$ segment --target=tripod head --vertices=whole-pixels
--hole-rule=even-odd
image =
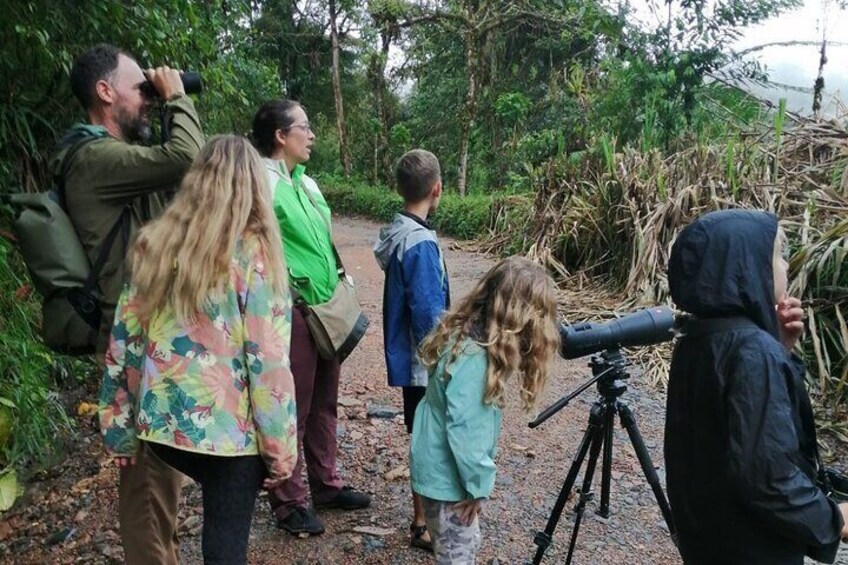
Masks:
[[[632,365],[631,361],[622,351],[620,347],[615,346],[593,355],[588,366],[592,369],[593,377],[582,385],[541,412],[538,417],[528,424],[530,428],[536,428],[549,418],[569,404],[575,398],[593,385],[597,383],[599,392],[605,401],[613,401],[620,396],[628,389],[624,381],[630,378],[627,368]]]
[[[618,348],[612,348],[599,353],[592,357],[589,365],[592,370],[593,376],[597,378],[597,388],[602,397],[609,400],[619,397],[627,390],[627,385],[624,381],[630,378],[627,368],[632,365],[630,359]]]
[[[671,309],[663,305],[635,312],[602,324],[585,323],[573,326],[561,325],[560,330],[562,344],[560,353],[566,360],[594,354],[589,365],[592,369],[593,378],[543,411],[538,417],[529,424],[529,428],[535,428],[564,407],[574,398],[597,382],[600,395],[607,401],[612,401],[628,390],[624,381],[630,377],[626,370],[631,364],[628,358],[622,353],[621,348],[626,347],[652,345],[671,340],[675,335],[675,327],[679,323]]]

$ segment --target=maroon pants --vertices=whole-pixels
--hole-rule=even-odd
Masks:
[[[337,361],[326,361],[318,355],[317,348],[305,322],[300,307],[296,306],[292,310],[291,369],[294,380],[297,411],[298,443],[298,459],[291,478],[271,493],[270,502],[277,519],[284,519],[294,507],[306,507],[307,494],[303,478],[304,458],[313,502],[319,504],[331,500],[341,489],[344,483],[336,470],[337,434],[337,407],[340,367]]]

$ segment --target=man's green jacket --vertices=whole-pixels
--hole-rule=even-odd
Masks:
[[[93,266],[108,234],[128,205],[131,211],[129,240],[133,240],[140,226],[158,215],[204,143],[204,138],[199,119],[191,99],[185,95],[176,95],[165,103],[170,139],[162,145],[148,146],[130,144],[110,136],[104,127],[81,124],[74,125],[60,141],[58,150],[51,161],[51,171],[57,176],[61,170],[63,158],[68,149],[87,135],[99,138],[85,145],[71,157],[65,182],[65,205],[75,229]],[[113,246],[98,281],[103,298],[104,312],[97,349],[101,353],[105,351],[113,318],[114,308],[126,279],[125,258],[128,250],[119,236]]]

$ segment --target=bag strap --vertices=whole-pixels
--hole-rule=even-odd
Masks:
[[[56,180],[57,190],[59,197],[59,203],[62,208],[66,210],[65,185],[65,180],[70,168],[73,158],[80,149],[91,142],[102,138],[92,135],[84,137],[69,147],[62,160],[62,164],[59,176]]]
[[[759,327],[752,321],[746,317],[738,316],[732,317],[710,318],[692,318],[685,323],[683,327],[684,336],[695,337],[700,337],[711,334],[730,331],[740,329],[750,328],[755,329]]]
[[[307,305],[301,294],[290,284],[289,287],[290,293],[292,297],[292,300],[295,305]]]
[[[124,249],[127,249],[129,241],[130,221],[131,208],[128,204],[122,211],[120,217],[109,231],[96,260],[83,287],[86,292],[90,292],[97,285],[99,277],[113,247],[119,233],[122,235]]]
[[[316,211],[322,219],[328,232],[332,249],[337,263],[339,278],[341,279],[345,277],[345,268],[340,256],[335,245],[332,240],[332,234],[330,222],[323,214],[319,208],[310,190],[304,186],[302,182],[301,183],[300,189],[304,192]],[[292,184],[294,187],[294,183],[292,180]]]

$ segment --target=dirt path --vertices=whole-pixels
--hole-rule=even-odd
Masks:
[[[367,418],[366,407],[375,404],[401,409],[400,392],[387,386],[382,350],[381,305],[383,277],[370,251],[380,226],[366,220],[338,218],[334,230],[341,255],[356,280],[359,295],[373,324],[367,337],[343,367],[339,432],[341,473],[350,484],[373,494],[372,508],[350,513],[332,511],[321,513],[327,527],[326,535],[302,541],[275,529],[264,496],[258,501],[251,536],[250,562],[258,564],[400,564],[429,563],[428,554],[406,546],[411,503],[407,478],[387,479],[385,474],[406,467],[408,439],[400,417],[388,419]],[[82,562],[87,563],[120,562],[122,554],[117,538],[115,474],[99,455],[99,440],[90,422],[81,422],[85,433],[66,463],[53,478],[31,486],[20,508],[0,521],[0,559],[9,563]],[[534,555],[533,533],[543,529],[587,422],[589,408],[596,395],[591,389],[537,430],[529,430],[514,393],[504,414],[496,489],[482,516],[483,542],[479,563],[500,564],[524,563]],[[593,502],[583,520],[574,564],[668,564],[680,562],[625,433],[619,429],[615,433],[612,491],[612,515],[607,521],[596,515]],[[654,462],[661,469],[661,442],[664,413],[662,396],[636,376],[624,398],[635,413]],[[454,300],[462,297],[493,262],[491,258],[456,249],[450,240],[444,240]],[[200,501],[198,488],[191,486],[185,490],[186,503],[182,512],[182,551],[185,563],[200,563]],[[588,373],[585,361],[559,362],[541,406],[545,407],[582,383]],[[572,523],[569,505],[554,536],[555,542],[544,563],[563,563]],[[354,528],[373,528],[372,534],[356,532]],[[62,542],[70,527],[74,531]]]

